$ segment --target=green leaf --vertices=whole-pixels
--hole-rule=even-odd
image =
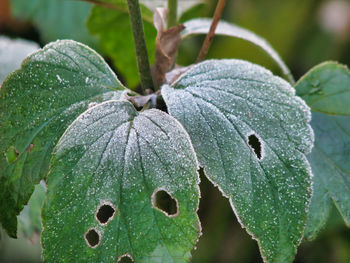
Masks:
[[[46,262],[115,262],[126,254],[132,257],[135,262],[187,262],[200,232],[199,220],[196,213],[199,202],[199,193],[196,157],[187,133],[177,121],[165,113],[154,109],[138,113],[130,102],[124,101],[109,101],[92,108],[81,115],[67,130],[59,142],[51,163],[51,168],[48,178],[48,193],[43,209],[43,220],[44,230],[42,234],[43,254]],[[164,194],[166,192],[171,195],[175,210],[168,215],[156,207],[157,191]],[[103,221],[99,219],[100,207],[105,204],[111,209],[110,214]],[[96,239],[91,238],[93,233]]]
[[[262,67],[240,60],[209,60],[193,67],[183,75],[171,86],[166,85],[162,86],[162,94],[170,114],[179,120],[190,135],[200,163],[209,179],[215,184],[230,201],[232,207],[241,224],[258,243],[265,262],[292,262],[298,245],[302,238],[307,215],[308,206],[311,195],[311,172],[305,154],[311,151],[312,143],[312,130],[308,123],[310,119],[310,111],[304,102],[294,95],[294,91],[289,84]]]
[[[34,42],[29,41],[21,39],[15,39],[13,40],[4,36],[0,36],[0,86],[8,74],[9,74],[16,69],[20,67],[21,62],[31,53],[39,49],[39,45]]]
[[[46,188],[43,183],[36,185],[33,193],[28,203],[24,208],[20,214],[18,218],[18,225],[19,231],[21,231],[25,237],[31,240],[34,238],[34,234],[40,235],[41,229],[41,210],[44,200],[45,196]]]
[[[27,202],[37,183],[46,175],[52,150],[59,138],[67,127],[78,115],[86,110],[90,103],[100,102],[113,98],[121,98],[124,88],[117,79],[115,75],[99,55],[85,45],[72,41],[58,41],[48,45],[41,50],[33,54],[24,61],[21,68],[10,75],[4,82],[0,91],[0,218],[0,222],[11,237],[16,237],[17,216]]]
[[[309,240],[314,239],[325,224],[329,215],[331,207],[330,198],[334,202],[347,225],[350,226],[350,106],[350,73],[348,68],[334,62],[327,62],[319,65],[310,70],[306,75],[299,80],[295,88],[297,92],[306,102],[312,108],[312,120],[311,124],[315,133],[315,146],[312,152],[308,157],[314,174],[313,178],[314,192],[311,203],[307,227],[305,231],[305,238]]]
[[[96,45],[96,41],[93,37],[89,35],[85,25],[89,12],[91,8],[91,4],[82,1],[62,0],[10,0],[11,4],[11,10],[14,17],[21,20],[31,21],[39,30],[41,35],[41,39],[46,43],[58,39],[71,39],[82,42],[89,45],[94,46]]]
[[[198,17],[196,18],[200,17],[205,9],[206,5],[205,3],[200,2],[192,6],[188,9],[183,12],[180,17],[179,20],[180,23],[184,23],[189,20]]]
[[[91,11],[87,24],[90,33],[96,35],[99,39],[100,45],[103,50],[112,60],[114,65],[117,69],[124,77],[128,86],[133,88],[139,84],[139,79],[136,61],[136,56],[134,48],[133,39],[128,10],[125,3],[121,3],[116,6],[120,9],[109,9],[99,6],[95,6]],[[152,22],[153,13],[145,7],[141,5],[141,10],[144,24],[145,38],[151,63],[154,63],[155,41],[157,33]]]
[[[229,36],[239,38],[250,42],[254,44],[264,50],[277,64],[288,79],[290,83],[294,84],[294,79],[289,69],[277,53],[266,40],[258,36],[252,32],[246,29],[240,27],[234,24],[226,22],[221,20],[218,24],[214,34]],[[185,28],[182,32],[182,37],[185,38],[191,35],[198,34],[207,34],[210,28],[212,20],[207,18],[196,18],[198,19],[193,19],[184,23]]]

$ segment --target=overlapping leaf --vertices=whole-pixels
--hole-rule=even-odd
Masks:
[[[197,64],[178,79],[172,86],[164,85],[162,91],[169,113],[180,121],[190,135],[200,163],[209,179],[220,188],[224,195],[229,198],[232,207],[241,223],[258,243],[265,262],[292,262],[298,245],[302,237],[307,215],[308,206],[311,196],[311,172],[305,154],[310,152],[312,145],[312,130],[308,123],[310,119],[310,110],[302,100],[294,95],[294,90],[289,84],[262,67],[240,60],[213,60]]]
[[[325,224],[330,212],[331,206],[330,198],[335,204],[347,225],[350,225],[350,72],[345,66],[332,62],[327,62],[317,66],[312,69],[297,83],[296,88],[297,93],[305,100],[312,110],[312,120],[311,124],[315,132],[315,145],[312,152],[308,157],[314,174],[313,181],[313,185],[314,191],[311,203],[307,227],[305,231],[305,238],[309,240],[314,239],[320,230]]]
[[[130,102],[124,101],[109,101],[92,108],[81,115],[67,130],[59,142],[51,163],[51,168],[48,178],[48,191],[43,210],[43,219],[44,229],[42,236],[45,262],[124,262],[119,260],[126,255],[134,259],[134,262],[188,262],[200,230],[198,218],[196,213],[199,201],[199,193],[196,157],[187,133],[177,121],[165,113],[157,110],[148,110],[138,113]],[[156,207],[154,195],[160,190],[165,191],[177,202],[177,211],[170,216]],[[115,210],[108,221],[101,224],[97,215],[101,204],[107,204]],[[93,230],[96,240],[91,241],[86,235]]]
[[[264,50],[277,64],[281,69],[283,73],[288,79],[292,83],[295,81],[289,69],[278,54],[270,45],[266,40],[258,36],[252,32],[246,29],[240,27],[236,25],[224,21],[220,21],[215,31],[215,34],[229,36],[243,39],[250,42]],[[196,34],[208,34],[211,24],[211,19],[205,18],[197,18],[191,20],[184,23],[185,29],[182,33],[183,38]]]
[[[89,48],[74,41],[56,41],[33,54],[24,61],[21,68],[10,75],[3,84],[0,91],[0,222],[10,236],[16,237],[17,216],[27,202],[37,183],[46,175],[53,147],[68,125],[81,113],[87,109],[90,103],[98,102],[113,98],[120,98],[124,89],[108,66],[99,55]]]

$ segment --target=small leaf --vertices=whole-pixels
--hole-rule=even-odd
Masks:
[[[283,73],[288,79],[290,83],[294,84],[294,79],[289,69],[277,53],[266,40],[258,36],[252,32],[246,29],[240,27],[234,24],[223,21],[220,21],[215,31],[215,34],[229,36],[239,38],[250,42],[254,44],[264,50],[277,64],[281,69]],[[182,31],[182,37],[185,38],[191,35],[198,34],[208,34],[211,24],[211,19],[205,18],[196,18],[198,19],[193,19],[184,23],[186,29]]]
[[[10,75],[4,82],[0,91],[0,218],[0,222],[11,237],[16,237],[17,222],[16,217],[28,201],[34,187],[47,173],[52,150],[59,138],[67,127],[78,115],[86,110],[90,104],[114,98],[118,99],[122,96],[124,88],[110,69],[100,56],[88,47],[73,41],[58,41],[48,45],[41,50],[33,54],[24,61],[21,68]],[[14,159],[13,153],[18,156]]]
[[[82,1],[64,0],[11,0],[11,10],[14,17],[21,20],[30,20],[38,28],[41,34],[41,38],[45,43],[59,39],[72,39],[92,46],[96,46],[96,40],[90,35],[89,35],[85,25],[89,12],[91,8],[91,4]]]
[[[4,36],[0,36],[0,87],[4,80],[11,72],[20,67],[21,62],[30,54],[39,49],[39,45],[34,42],[29,41],[21,39],[15,39],[13,40]]]
[[[169,113],[180,121],[190,135],[201,166],[203,167],[206,175],[222,192],[228,198],[235,213],[242,225],[253,238],[257,240],[265,262],[292,262],[302,237],[307,215],[308,206],[311,196],[311,173],[305,154],[311,151],[312,143],[312,130],[308,123],[310,119],[310,111],[304,102],[294,95],[294,91],[289,84],[262,67],[240,60],[210,60],[196,65],[179,78],[172,86],[164,85],[161,90]]]
[[[42,234],[43,253],[45,262],[118,262],[124,262],[126,256],[131,258],[136,262],[188,262],[192,250],[197,240],[200,229],[199,221],[196,213],[199,202],[199,193],[196,157],[187,133],[177,121],[165,113],[157,110],[148,110],[138,113],[129,101],[108,101],[88,110],[75,120],[59,141],[51,163],[51,168],[48,178],[48,193],[43,209],[43,220],[44,230]],[[159,205],[157,196],[158,192],[165,192],[176,202],[175,211],[171,207],[168,214],[167,206]],[[107,222],[101,224],[101,217],[96,216],[106,203],[110,210]]]
[[[29,200],[28,204],[24,208],[21,212],[18,218],[18,225],[19,231],[23,233],[23,236],[31,240],[35,240],[35,233],[38,237],[41,231],[41,211],[42,205],[44,201],[45,196],[46,188],[43,183],[39,183],[41,184],[36,185],[33,193]]]
[[[87,22],[87,26],[91,34],[96,35],[99,39],[100,45],[103,50],[112,60],[114,65],[126,80],[129,87],[133,88],[139,84],[139,80],[132,33],[126,1],[124,2],[114,4],[121,9],[109,9],[98,6],[93,7]],[[147,45],[149,58],[151,63],[154,63],[155,41],[157,32],[152,23],[152,12],[141,4],[141,10],[144,21],[145,40]],[[110,0],[106,2],[114,2]]]
[[[312,120],[311,124],[315,133],[315,146],[312,152],[308,157],[310,163],[314,174],[313,179],[314,191],[310,207],[308,222],[305,232],[305,237],[308,241],[314,239],[325,224],[329,215],[331,207],[330,198],[334,202],[347,225],[350,226],[350,106],[350,73],[348,68],[340,64],[333,62],[325,62],[313,68],[299,80],[295,88],[297,92],[306,102],[312,108]]]

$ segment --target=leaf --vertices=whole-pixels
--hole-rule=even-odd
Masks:
[[[18,225],[19,231],[21,231],[25,237],[31,240],[35,240],[35,234],[39,235],[41,231],[41,211],[42,205],[44,201],[45,196],[46,188],[43,183],[36,185],[33,193],[28,203],[21,212],[18,218]]]
[[[154,78],[159,86],[166,82],[166,74],[173,67],[176,60],[177,51],[179,46],[181,42],[181,37],[180,32],[184,29],[184,25],[180,24],[176,26],[166,29],[166,18],[167,10],[159,8],[154,12],[154,24],[157,30],[156,44],[155,59],[155,65],[153,71]]]
[[[350,73],[348,67],[332,62],[325,62],[313,68],[299,80],[295,88],[297,92],[306,102],[312,108],[312,120],[311,124],[315,133],[315,146],[312,152],[308,157],[310,163],[313,171],[314,191],[311,203],[307,227],[305,231],[305,238],[309,240],[314,239],[325,224],[329,215],[331,207],[330,199],[334,202],[347,225],[350,226],[350,106]]]
[[[200,2],[192,6],[182,13],[179,19],[180,24],[181,23],[184,23],[189,20],[191,19],[200,17],[205,9],[206,5],[205,3]]]
[[[163,85],[162,94],[170,114],[180,121],[190,136],[199,161],[207,176],[222,192],[230,201],[232,208],[241,224],[253,238],[257,240],[264,262],[292,262],[298,245],[302,238],[311,194],[310,179],[311,172],[305,154],[311,151],[312,143],[312,130],[308,123],[310,119],[310,111],[303,101],[294,95],[294,91],[289,84],[262,67],[240,60],[210,60],[196,65],[179,78],[172,86]]]
[[[114,65],[117,69],[125,78],[126,82],[129,87],[133,88],[139,84],[139,80],[131,27],[127,10],[123,2],[119,4],[120,10],[110,9],[98,6],[93,7],[87,22],[87,26],[91,34],[96,35],[99,39],[100,46],[103,50],[112,60]],[[154,63],[155,41],[157,32],[152,23],[152,12],[141,4],[141,10],[144,24],[145,38],[151,63]]]
[[[17,216],[27,202],[37,183],[46,175],[52,150],[59,138],[70,123],[81,113],[87,109],[89,104],[115,98],[121,98],[124,88],[117,79],[115,75],[99,55],[85,45],[72,41],[57,41],[46,46],[26,59],[22,64],[21,69],[14,72],[5,80],[0,91],[0,218],[0,222],[11,237],[16,237]]]
[[[39,45],[34,42],[29,41],[21,39],[15,39],[13,40],[4,36],[0,36],[0,86],[8,74],[9,74],[16,69],[20,67],[21,62],[31,53],[39,49]]]
[[[123,255],[128,255],[136,262],[188,262],[192,250],[197,240],[200,229],[199,221],[196,213],[199,202],[199,181],[195,154],[188,135],[179,123],[169,115],[158,110],[148,110],[138,113],[129,101],[109,101],[92,108],[81,115],[67,130],[59,142],[51,163],[51,168],[48,178],[48,193],[43,209],[43,220],[44,230],[42,234],[43,254],[46,262],[118,262]],[[169,215],[155,207],[155,195],[158,191],[170,194],[175,203],[175,211]],[[108,204],[112,209],[108,219],[101,222],[98,216],[102,204]],[[93,230],[96,240],[89,239],[88,232]]]
[[[289,81],[290,83],[294,84],[294,79],[289,69],[277,53],[266,40],[256,35],[252,32],[246,29],[240,27],[234,24],[226,22],[221,20],[218,24],[214,34],[229,36],[239,38],[250,42],[254,44],[262,49],[275,61]],[[211,19],[205,18],[196,18],[198,19],[193,19],[184,23],[185,28],[182,32],[182,37],[185,38],[191,35],[198,34],[208,34],[211,24]]]
[[[41,35],[41,39],[46,43],[58,39],[72,39],[92,46],[96,46],[96,41],[93,37],[89,35],[85,25],[89,12],[91,8],[91,4],[80,1],[64,0],[11,0],[11,10],[14,17],[21,20],[27,20],[32,21],[34,25],[38,28]]]

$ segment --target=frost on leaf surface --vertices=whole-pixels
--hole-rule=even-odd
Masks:
[[[181,77],[172,86],[164,85],[162,91],[169,113],[181,122],[189,134],[199,161],[209,179],[218,186],[224,195],[229,198],[232,207],[242,225],[258,242],[262,256],[266,262],[292,262],[298,245],[303,235],[309,201],[311,196],[310,177],[311,173],[305,156],[311,149],[313,140],[311,128],[308,123],[310,119],[310,111],[304,102],[294,95],[294,91],[288,83],[262,67],[240,60],[211,60],[196,65]]]
[[[199,182],[196,157],[188,135],[181,125],[174,118],[163,112],[156,110],[147,110],[139,114],[130,102],[124,101],[109,101],[94,107],[81,115],[67,130],[60,140],[54,153],[48,178],[48,193],[43,209],[43,222],[44,230],[42,234],[43,254],[46,262],[116,262],[128,255],[136,262],[188,262],[200,231],[199,221],[196,213],[199,201]],[[171,217],[153,205],[152,194],[159,189],[164,190],[176,200],[178,207],[178,213]],[[96,211],[100,211],[101,204],[109,204],[116,213],[103,225],[96,215]],[[90,233],[89,239],[85,236]]]
[[[0,222],[10,236],[16,237],[17,221],[16,217],[27,202],[37,183],[46,175],[52,150],[56,143],[67,127],[76,117],[87,109],[89,104],[103,101],[109,99],[119,99],[122,95],[124,89],[108,66],[98,54],[86,46],[73,41],[57,41],[46,46],[24,60],[20,69],[11,74],[4,82],[0,90]]]
[[[346,66],[332,62],[325,62],[313,68],[298,81],[296,88],[297,94],[301,96],[312,109],[312,119],[311,124],[315,133],[315,145],[308,159],[311,165],[313,173],[313,195],[310,206],[307,226],[305,232],[305,239],[311,240],[315,238],[319,231],[324,226],[331,211],[332,200],[338,209],[346,224],[350,227],[350,106],[350,74],[349,70]]]

